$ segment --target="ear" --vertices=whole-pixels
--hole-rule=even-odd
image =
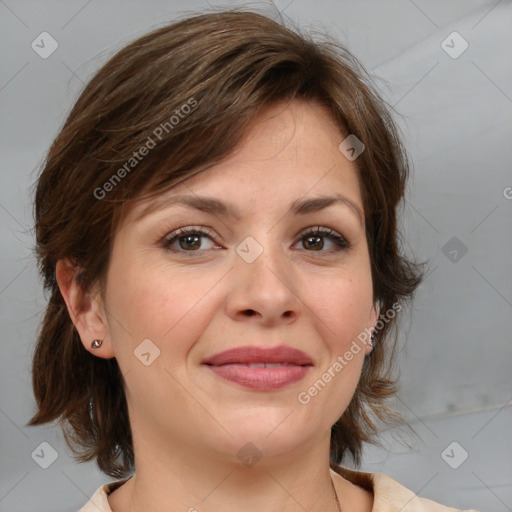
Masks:
[[[374,303],[369,313],[368,324],[368,328],[372,333],[374,329],[377,322],[379,318],[380,312],[380,307],[378,303],[376,303],[378,302]],[[371,346],[368,339],[368,342],[365,347],[366,354],[369,354],[372,350],[372,344]]]
[[[105,309],[98,284],[94,285],[90,292],[84,292],[77,282],[77,278],[80,268],[72,264],[68,258],[58,260],[56,267],[56,279],[61,293],[66,304],[69,315],[78,332],[85,349],[94,355],[104,358],[116,357],[111,341]],[[101,347],[92,350],[91,344],[94,339],[99,339],[103,341]]]

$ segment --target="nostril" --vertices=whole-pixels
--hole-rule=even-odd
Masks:
[[[251,309],[247,310],[246,311],[246,315],[249,316],[253,316],[255,313],[255,311]]]

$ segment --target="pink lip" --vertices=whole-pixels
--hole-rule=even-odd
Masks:
[[[283,345],[271,348],[265,348],[254,346],[248,346],[227,350],[217,354],[203,361],[214,373],[224,379],[238,384],[244,387],[260,391],[278,389],[303,379],[313,364],[308,355],[301,351]],[[284,366],[270,367],[249,368],[248,364],[261,364],[263,363],[282,363]]]
[[[288,363],[301,366],[313,364],[311,358],[305,353],[299,350],[284,345],[280,345],[275,347],[270,348],[254,346],[246,346],[230,349],[216,354],[204,360],[202,364],[207,364],[217,366],[236,363]]]

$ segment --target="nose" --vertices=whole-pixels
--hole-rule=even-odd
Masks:
[[[233,269],[229,274],[231,279],[226,306],[228,315],[238,321],[249,321],[258,323],[264,326],[273,326],[283,323],[289,324],[295,321],[304,307],[298,293],[298,283],[297,276],[293,269],[289,258],[281,247],[271,247],[269,243],[261,244],[263,251],[252,261],[244,258],[242,251],[236,255]]]

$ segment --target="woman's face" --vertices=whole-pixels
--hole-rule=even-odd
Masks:
[[[356,387],[367,348],[352,352],[350,362],[344,356],[358,336],[376,323],[378,312],[373,309],[371,272],[363,218],[363,205],[354,162],[349,161],[337,148],[344,138],[323,107],[294,102],[267,109],[256,121],[237,151],[223,162],[191,178],[160,197],[137,204],[128,211],[116,235],[108,271],[105,299],[105,337],[103,357],[114,354],[123,372],[135,444],[149,437],[158,442],[159,452],[180,450],[185,446],[233,460],[246,443],[252,443],[263,456],[283,455],[329,439],[330,429],[349,404]],[[220,352],[241,347],[273,348],[281,345],[304,352],[310,365],[282,353],[292,364],[264,368],[248,367],[239,353],[215,366],[204,363]],[[321,205],[305,201],[339,196],[344,199]],[[264,357],[249,351],[256,359]],[[316,391],[308,391],[317,382]]]

